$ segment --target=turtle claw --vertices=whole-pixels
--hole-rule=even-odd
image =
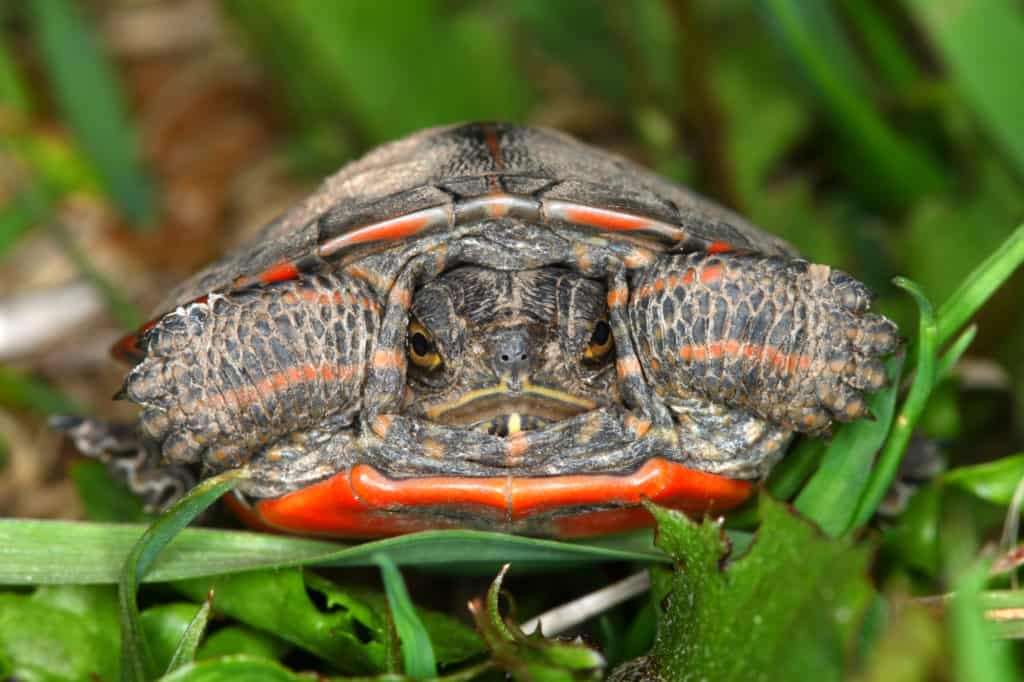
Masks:
[[[141,439],[136,428],[130,425],[105,422],[101,420],[70,415],[58,415],[50,418],[49,423],[52,428],[66,434],[82,454],[103,462],[114,477],[125,484],[142,502],[147,511],[160,511],[176,501],[195,484],[195,477],[186,467],[171,465],[162,467],[158,454]]]

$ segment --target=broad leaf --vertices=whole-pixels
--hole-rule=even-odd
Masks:
[[[874,592],[866,579],[869,549],[855,546],[847,540],[832,540],[822,536],[814,526],[794,515],[787,507],[764,496],[760,511],[763,522],[750,552],[722,568],[722,563],[729,555],[728,544],[718,524],[711,519],[699,524],[676,512],[652,507],[659,523],[658,544],[678,562],[670,577],[659,570],[661,589],[670,588],[652,654],[664,679],[676,681],[714,680],[724,682],[758,679],[799,680],[841,680],[859,625]]]

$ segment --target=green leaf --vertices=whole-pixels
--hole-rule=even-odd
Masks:
[[[388,603],[382,595],[364,590],[343,587],[315,575],[297,570],[250,571],[212,578],[201,578],[175,583],[174,587],[192,599],[200,599],[210,591],[214,592],[214,610],[304,649],[344,671],[352,673],[381,672],[385,670],[384,660],[387,623],[385,615]],[[440,663],[463,661],[481,650],[480,642],[467,628],[440,614],[422,611],[422,622],[435,645]]]
[[[246,626],[228,626],[219,629],[209,635],[202,643],[195,657],[200,660],[226,656],[245,655],[261,658],[278,659],[284,656],[291,647],[291,645],[276,637]]]
[[[528,681],[599,680],[606,664],[602,656],[579,640],[571,642],[547,639],[539,632],[526,636],[516,623],[507,622],[500,609],[501,585],[510,565],[506,564],[492,583],[483,602],[477,598],[469,603],[469,607],[478,629],[491,653],[495,664],[518,680]]]
[[[242,679],[248,682],[309,682],[309,676],[292,672],[277,662],[242,655],[244,656],[232,656],[189,664],[164,677],[159,678],[161,682],[235,682]]]
[[[0,593],[0,673],[6,678],[23,680],[116,679],[118,674],[118,655],[119,645],[114,594],[110,587],[61,586],[40,588],[31,594]]]
[[[954,86],[1002,150],[1016,165],[1018,173],[1024,173],[1024,131],[1020,124],[1024,117],[1024,72],[1014,66],[1020,59],[1020,46],[1024,44],[1024,13],[1019,3],[1012,0],[977,0],[970,2],[955,0],[905,0],[950,71]]]
[[[386,552],[397,564],[430,567],[447,572],[477,573],[490,572],[506,560],[541,568],[563,567],[611,561],[666,561],[664,554],[652,546],[650,532],[589,539],[585,542],[564,542],[477,531],[428,531],[351,546],[302,538],[250,532],[203,529],[185,529],[166,547],[143,580],[153,582],[226,574],[238,571],[305,565],[332,566],[373,566],[372,554]],[[0,585],[115,583],[127,554],[146,528],[135,525],[32,520],[0,519]]]
[[[118,583],[118,597],[121,625],[121,675],[124,682],[151,679],[156,671],[154,661],[140,624],[136,595],[139,583],[152,566],[157,556],[181,530],[224,494],[236,486],[244,474],[243,470],[232,470],[205,480],[196,486],[155,521],[130,549],[122,567]]]
[[[876,420],[862,420],[842,425],[828,446],[817,471],[795,500],[795,508],[820,525],[825,532],[833,536],[841,535],[849,528],[855,517],[857,501],[861,498],[872,477],[872,465],[875,455],[884,442],[892,422],[903,361],[902,356],[897,356],[885,363],[890,387],[874,395],[867,402]]]
[[[962,489],[983,500],[1002,506],[1009,505],[1016,489],[1024,477],[1024,452],[982,464],[956,468],[944,474],[942,478],[944,484]]]
[[[386,555],[381,554],[371,557],[380,568],[392,619],[400,641],[404,673],[416,679],[425,679],[435,676],[437,667],[430,639],[413,605],[397,565]]]
[[[658,521],[658,544],[677,562],[652,654],[665,680],[712,680],[724,682],[758,679],[797,680],[841,680],[862,618],[874,593],[866,578],[870,548],[854,546],[848,539],[833,540],[822,536],[815,527],[793,514],[787,507],[764,496],[760,512],[763,523],[750,551],[721,568],[729,548],[719,525],[710,519],[698,524],[677,512],[649,506]]]
[[[36,36],[52,91],[65,119],[73,129],[78,140],[100,175],[106,188],[125,215],[137,224],[147,223],[155,217],[156,211],[154,190],[140,163],[140,152],[121,100],[121,94],[112,69],[96,42],[93,32],[80,12],[79,6],[67,0],[49,0],[29,3]]]

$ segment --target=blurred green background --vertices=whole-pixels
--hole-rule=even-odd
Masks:
[[[1024,14],[1015,0],[959,1],[644,0],[629,2],[586,0],[416,0],[365,2],[224,0],[47,2],[5,3],[0,44],[0,441],[0,514],[76,514],[62,477],[57,442],[42,426],[42,414],[75,409],[119,415],[108,399],[120,382],[104,351],[109,342],[143,318],[169,286],[238,241],[346,161],[375,145],[426,126],[471,119],[504,119],[560,128],[595,144],[620,152],[729,205],[796,244],[808,257],[850,270],[880,293],[879,307],[908,326],[914,307],[889,284],[894,274],[910,276],[938,304],[1024,217],[1024,75],[1018,50],[1024,43]],[[982,311],[979,337],[954,380],[938,392],[924,420],[923,435],[937,440],[956,462],[978,461],[1020,450],[1024,377],[1024,282],[1019,275]],[[53,492],[53,499],[25,488],[26,480]]]

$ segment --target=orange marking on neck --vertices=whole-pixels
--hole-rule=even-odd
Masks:
[[[373,354],[372,364],[374,368],[383,369],[399,369],[404,366],[404,356],[401,351],[396,350],[392,351],[378,350]]]
[[[721,358],[724,351],[722,343],[718,342],[712,342],[708,347],[707,351],[710,358],[715,359]]]
[[[401,286],[396,286],[392,288],[389,296],[389,300],[392,304],[396,304],[404,309],[408,309],[411,305],[412,301],[412,294],[409,289]]]
[[[625,425],[629,430],[633,431],[637,438],[643,437],[649,430],[652,424],[647,420],[640,419],[632,415],[627,415],[625,421]]]
[[[686,271],[681,280],[682,284],[686,285],[690,284],[694,281],[695,277],[695,271],[691,268]]]
[[[712,254],[730,252],[734,250],[734,247],[728,242],[721,240],[714,240],[709,245],[707,251]]]
[[[388,415],[379,415],[372,420],[371,429],[379,438],[386,438],[387,434],[391,427],[393,422],[392,416]]]
[[[645,267],[651,263],[654,257],[649,253],[639,250],[635,250],[625,257],[623,261],[626,267],[630,269]]]
[[[628,300],[628,291],[624,288],[616,288],[609,291],[607,295],[607,304],[609,307],[613,307],[625,304]]]
[[[641,370],[639,362],[636,357],[630,356],[620,358],[617,362],[617,373],[620,378],[622,378],[639,374]]]
[[[528,434],[525,432],[517,432],[506,437],[506,457],[509,463],[513,465],[517,464],[528,450],[529,446]]]

